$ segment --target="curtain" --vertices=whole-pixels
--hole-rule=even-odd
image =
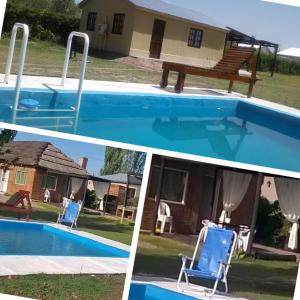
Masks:
[[[223,183],[223,210],[219,219],[220,223],[230,223],[231,219],[230,218],[231,213],[238,208],[246,193],[250,183],[252,176],[252,174],[238,172],[227,170],[223,170],[223,175],[222,179]]]
[[[290,235],[288,243],[288,247],[293,250],[298,249],[298,236],[299,224],[298,224],[300,217],[300,181],[295,179],[287,178],[275,178],[275,182],[278,198],[279,204],[283,214],[287,219],[289,221],[293,223],[290,233]]]
[[[85,180],[81,178],[71,177],[71,192],[70,199],[74,199],[76,194],[78,193],[84,181]]]
[[[97,198],[101,199],[102,200],[105,195],[106,194],[108,193],[108,189],[110,184],[109,182],[105,182],[93,181],[94,189],[97,196]]]

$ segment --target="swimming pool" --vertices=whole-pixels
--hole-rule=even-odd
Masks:
[[[232,161],[297,172],[300,172],[300,133],[298,129],[300,125],[300,118],[295,115],[261,106],[255,105],[250,102],[233,98],[225,98],[198,96],[188,96],[100,92],[84,92],[80,112],[77,119],[75,112],[35,111],[26,111],[18,112],[15,122],[20,125],[42,128],[132,144]],[[23,89],[20,99],[32,98],[39,101],[41,108],[55,109],[73,106],[76,101],[76,93],[68,91],[58,91],[47,89]],[[12,122],[11,106],[14,93],[10,88],[2,88],[0,92],[0,121],[7,122]]]
[[[195,300],[196,298],[176,292],[156,286],[157,285],[138,283],[131,283],[131,285],[129,295],[129,300],[162,300],[166,299],[179,300]]]
[[[127,251],[98,242],[71,232],[59,229],[50,225],[28,222],[23,222],[0,220],[0,256],[5,255],[29,255],[52,256],[66,256],[89,257],[109,257],[128,258],[129,254]]]

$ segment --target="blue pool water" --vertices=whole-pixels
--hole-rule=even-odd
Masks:
[[[235,99],[205,98],[198,96],[180,97],[176,95],[172,96],[143,94],[84,92],[77,128],[74,128],[75,120],[75,112],[41,112],[34,111],[18,112],[16,120],[17,124],[54,130],[115,141],[203,156],[245,163],[286,170],[300,172],[300,118],[282,112],[251,104],[245,101]],[[39,101],[42,108],[63,108],[74,105],[76,97],[75,92],[57,92],[49,90],[37,90],[30,89],[21,91],[21,99],[31,98]],[[14,92],[10,89],[1,89],[0,94],[0,121],[12,122],[11,106]]]
[[[196,298],[186,295],[181,294],[176,292],[161,288],[157,286],[149,284],[133,283],[132,283],[130,288],[129,299],[130,300],[163,300],[167,299],[178,300],[195,300]]]
[[[55,256],[73,256],[96,257],[119,257],[126,258],[130,255],[127,251],[100,243],[90,239],[82,237],[74,233],[66,232],[50,226],[41,224],[17,222],[0,220],[0,255],[32,255]]]

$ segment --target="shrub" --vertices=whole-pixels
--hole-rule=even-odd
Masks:
[[[3,32],[9,33],[16,22],[20,22],[28,24],[30,28],[30,37],[53,41],[54,40],[65,43],[67,40],[68,36],[71,31],[78,30],[80,22],[80,18],[71,16],[44,11],[35,10],[31,8],[25,7],[16,6],[11,4],[7,4],[6,14],[5,15],[3,27]]]
[[[275,246],[279,246],[283,247],[286,239],[288,235],[290,227],[290,224],[283,215],[280,208],[278,200],[271,204],[266,198],[261,198],[260,200],[257,218],[256,227],[256,232],[255,237],[258,242]]]
[[[99,206],[99,201],[96,195],[95,191],[91,191],[87,189],[86,192],[84,206],[90,208],[97,208],[98,204]]]

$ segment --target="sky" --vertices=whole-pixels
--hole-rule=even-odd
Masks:
[[[280,44],[280,51],[292,47],[300,48],[300,36],[299,32],[300,24],[300,0],[213,0],[164,0],[164,1],[199,11],[204,14],[213,19],[222,25],[232,27],[249,35],[257,38],[266,40]],[[296,5],[294,6],[278,4],[272,2],[279,2]],[[79,2],[79,0],[74,1]]]
[[[76,141],[68,140],[39,135],[22,132],[18,131],[16,138],[15,136],[15,141],[40,141],[49,142],[58,148],[65,154],[71,158],[78,164],[80,157],[87,157],[88,159],[87,169],[90,174],[99,175],[99,172],[104,163],[104,157],[105,147],[103,146],[86,143]]]

